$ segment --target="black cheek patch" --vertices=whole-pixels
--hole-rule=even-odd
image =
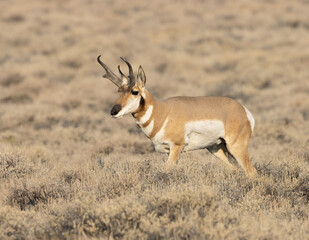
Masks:
[[[139,105],[139,109],[140,107],[143,108],[145,104],[145,101],[143,97],[141,96],[140,102]],[[132,116],[135,117],[135,114],[137,113],[132,113]]]
[[[141,96],[140,102],[140,106],[144,106],[145,105],[145,101],[143,97]]]

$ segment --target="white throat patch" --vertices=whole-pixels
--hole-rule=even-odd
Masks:
[[[150,105],[143,116],[138,120],[140,121],[136,120],[136,122],[138,125],[142,125],[146,123],[151,117],[152,115],[153,107],[154,106]]]

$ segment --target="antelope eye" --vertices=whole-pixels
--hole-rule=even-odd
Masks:
[[[137,91],[132,91],[131,94],[134,95],[138,95],[139,92]]]

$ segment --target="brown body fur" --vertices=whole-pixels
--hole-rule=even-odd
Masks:
[[[210,150],[213,154],[231,166],[227,156],[233,156],[243,168],[249,176],[256,176],[256,170],[249,161],[248,144],[252,131],[245,111],[242,105],[235,100],[225,97],[175,97],[162,101],[157,101],[152,97],[148,91],[145,91],[145,105],[135,113],[134,117],[138,120],[143,116],[150,105],[154,106],[150,119],[141,127],[147,127],[153,119],[154,123],[153,129],[148,137],[151,139],[160,131],[165,120],[168,116],[169,120],[165,128],[164,138],[173,143],[174,147],[170,149],[170,155],[167,163],[169,168],[177,162],[179,155],[185,144],[185,124],[190,121],[209,120],[219,120],[223,122],[225,130],[224,143],[215,150]]]
[[[174,167],[182,150],[192,150],[206,148],[217,157],[221,159],[230,166],[229,157],[235,158],[249,176],[256,176],[256,170],[249,161],[248,146],[249,139],[252,134],[252,129],[245,108],[239,103],[232,99],[224,97],[176,97],[170,98],[164,101],[156,101],[145,88],[146,76],[140,65],[136,80],[131,65],[125,59],[121,58],[128,66],[129,70],[129,76],[125,76],[119,68],[121,78],[119,78],[101,61],[99,56],[97,60],[107,73],[103,76],[109,79],[119,87],[120,97],[111,111],[111,115],[116,118],[122,117],[127,114],[131,113],[148,138],[152,140],[157,150],[163,152],[169,152],[169,156],[167,162],[167,168]],[[186,132],[186,124],[193,122],[194,124],[202,122],[202,125],[195,125]],[[192,145],[185,149],[185,145],[190,145],[189,134],[195,134],[192,141]]]

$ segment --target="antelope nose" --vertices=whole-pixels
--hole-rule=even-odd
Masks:
[[[121,105],[120,104],[116,104],[116,106],[115,104],[111,110],[111,115],[114,116],[118,114],[121,109]]]

